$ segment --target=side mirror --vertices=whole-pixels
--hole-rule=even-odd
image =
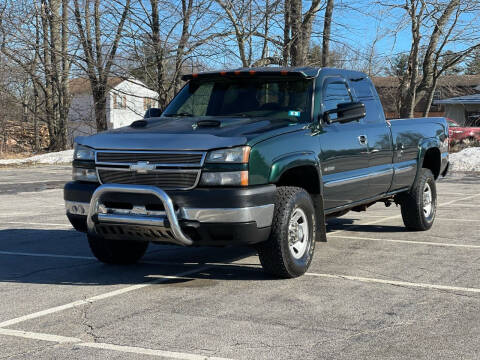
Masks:
[[[335,122],[345,123],[353,121],[358,120],[366,116],[366,109],[364,103],[360,102],[351,102],[349,103],[344,103],[338,104],[336,109],[326,111],[323,115],[324,121],[328,124],[337,123]],[[331,114],[337,114],[337,117],[333,119],[329,118]]]
[[[151,108],[147,109],[144,115],[145,120],[147,118],[149,118],[160,117],[163,111],[162,109],[158,108]]]

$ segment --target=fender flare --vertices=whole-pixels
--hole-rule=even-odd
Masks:
[[[436,138],[427,138],[422,141],[419,145],[418,152],[417,165],[417,169],[415,178],[415,182],[418,177],[424,161],[427,151],[433,148],[435,148],[439,151],[440,155],[440,164],[441,162],[441,152],[440,150],[442,146],[442,144],[440,140]]]
[[[325,242],[327,241],[326,234],[326,220],[324,209],[323,184],[321,168],[318,158],[314,152],[310,151],[300,151],[292,153],[286,154],[273,160],[272,163],[269,176],[269,183],[277,183],[285,172],[296,167],[303,166],[312,166],[316,169],[319,185],[319,194],[312,199],[314,202],[317,214],[317,241]]]

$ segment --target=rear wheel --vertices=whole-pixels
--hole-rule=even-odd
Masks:
[[[400,200],[401,210],[403,221],[406,227],[411,230],[422,231],[430,229],[432,227],[436,213],[437,201],[437,196],[435,180],[432,172],[428,169],[422,168],[412,188],[409,192],[401,195],[399,199]]]
[[[283,278],[291,278],[299,276],[305,273],[309,267],[312,260],[315,246],[316,228],[316,219],[314,207],[311,197],[304,189],[296,187],[278,187],[275,202],[275,211],[272,226],[272,231],[269,240],[259,244],[257,248],[262,266],[266,272],[275,276]]]
[[[148,247],[149,242],[120,240],[111,240],[96,236],[87,235],[90,248],[95,257],[102,262],[112,264],[132,264],[137,262],[142,258]]]

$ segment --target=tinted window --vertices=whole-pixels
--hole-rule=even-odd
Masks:
[[[333,110],[331,109],[336,109],[338,104],[352,102],[351,96],[345,83],[341,82],[331,82],[326,85],[324,90],[323,101],[324,107],[324,111]],[[336,114],[332,114],[331,119],[335,118]]]
[[[358,79],[350,79],[350,85],[355,94],[358,99],[367,98],[377,98],[376,91],[373,86],[372,82],[367,78],[360,78]]]
[[[192,81],[183,88],[181,92],[177,95],[164,112],[164,116],[200,116],[263,117],[283,119],[290,119],[294,121],[310,121],[310,114],[312,81],[294,78],[288,79],[275,79],[263,77],[250,77],[248,78],[231,78],[209,79],[198,81]]]

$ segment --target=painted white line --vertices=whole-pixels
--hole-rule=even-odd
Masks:
[[[449,201],[438,205],[441,206],[439,207],[450,205],[457,202],[470,199],[475,198],[480,196],[480,194],[474,194],[476,195],[472,195],[458,199]]]
[[[351,231],[352,228],[356,228],[357,227],[373,225],[401,217],[401,214],[385,217],[375,221],[364,224],[353,225],[347,230]],[[476,195],[472,195],[465,197],[461,198],[452,200],[438,205],[438,207],[442,207],[450,205],[460,201],[466,200],[478,197],[480,196],[480,194],[474,194]],[[335,234],[339,234],[337,233],[348,231],[345,229],[343,230],[338,230],[328,233],[327,232],[327,237],[330,235]]]
[[[313,273],[307,273],[304,275],[327,278],[344,279],[363,282],[368,283],[377,283],[401,286],[421,288],[442,290],[457,291],[475,293],[480,293],[480,288],[474,288],[460,287],[440,285],[424,283],[417,283],[400,281],[381,279],[342,275],[331,274]]]
[[[66,227],[71,228],[73,227],[69,224],[65,223],[66,224],[52,223],[43,223],[25,222],[18,222],[6,221],[2,221],[2,224],[9,224],[16,225],[14,224],[25,225],[39,225],[43,226]]]
[[[7,329],[0,329],[0,335],[10,336],[57,343],[61,344],[70,343],[74,343],[75,346],[84,347],[128,353],[145,355],[156,356],[172,359],[189,360],[231,360],[231,359],[188,353],[145,348],[119,345],[104,343],[82,342],[80,338],[62,336],[50,334]]]
[[[438,221],[447,221],[466,222],[475,222],[480,224],[480,219],[477,220],[473,219],[462,219],[450,218],[440,217],[436,217],[435,220]],[[384,218],[384,216],[380,215],[375,215],[363,214],[359,216],[362,218]],[[349,219],[352,217],[347,216],[343,216],[342,219]]]
[[[342,239],[362,240],[371,241],[384,242],[388,242],[408,244],[414,244],[434,246],[447,247],[454,247],[474,249],[480,249],[480,245],[457,244],[447,243],[430,242],[414,241],[405,240],[385,239],[380,239],[363,237],[347,236],[335,235],[331,235],[330,237]]]
[[[179,352],[166,351],[162,350],[149,349],[137,347],[114,345],[115,344],[97,343],[79,343],[74,345],[77,346],[117,351],[127,353],[140,354],[145,355],[166,357],[171,359],[194,360],[229,360],[229,359],[217,357],[213,357],[202,355]]]
[[[52,182],[55,183],[61,182],[65,183],[69,181],[69,180],[49,179],[45,180],[41,180],[23,181],[16,181],[12,179],[12,181],[3,182],[0,182],[0,185],[8,185],[13,184],[11,185],[22,184],[27,184],[46,183]]]
[[[94,260],[97,258],[93,257],[84,256],[64,255],[57,254],[39,253],[15,252],[5,251],[0,251],[0,255],[6,255],[21,256],[42,257],[62,258],[69,259],[79,259],[90,260]]]
[[[65,310],[87,304],[90,304],[97,301],[121,295],[129,292],[147,287],[167,281],[167,278],[163,278],[154,281],[130,286],[81,300],[79,300],[69,303],[44,310],[1,322],[0,327],[1,328],[13,325],[25,321],[41,317]],[[184,276],[197,273],[212,267],[210,266],[203,266],[198,268],[189,270],[172,275],[174,276]]]
[[[450,208],[480,208],[480,204],[457,204],[459,203],[455,204],[443,205],[443,207]]]
[[[41,333],[37,333],[18,330],[4,329],[0,327],[0,335],[12,336],[30,339],[47,341],[51,342],[62,343],[70,343],[81,342],[82,340],[77,338],[60,336],[56,335]]]

